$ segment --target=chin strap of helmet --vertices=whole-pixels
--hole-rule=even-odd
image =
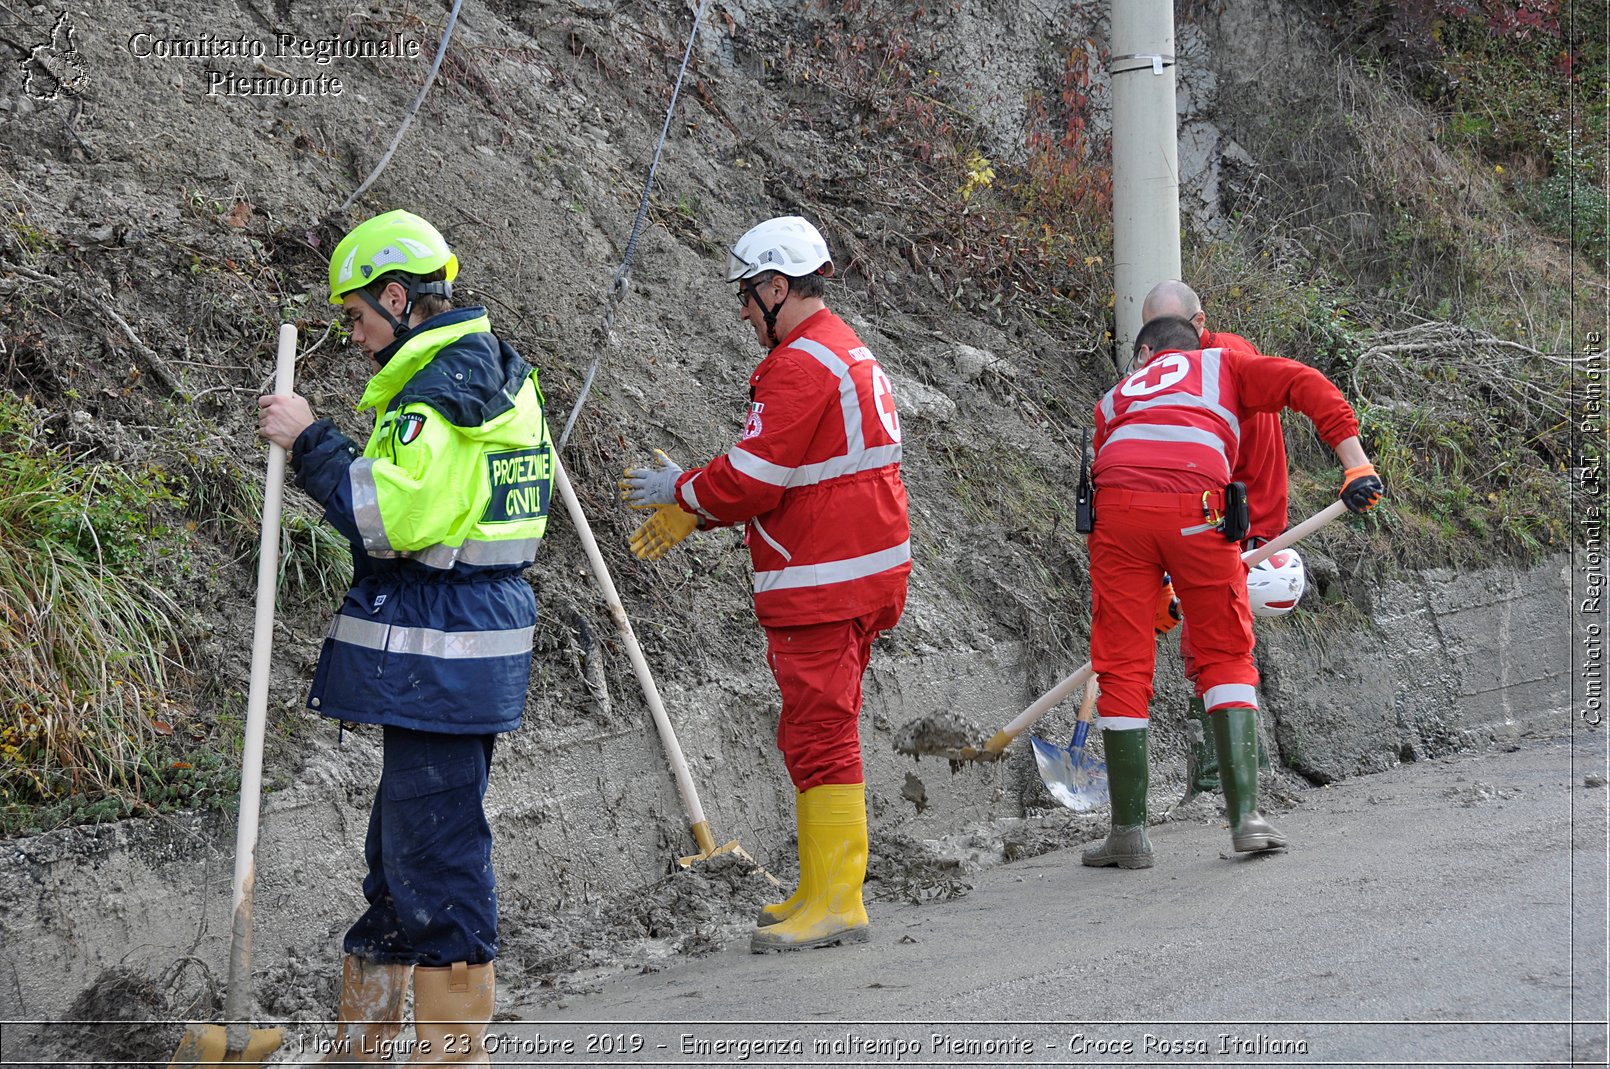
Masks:
[[[356,291],[360,297],[388,322],[394,333],[393,342],[381,351],[386,355],[385,359],[378,358],[383,367],[385,361],[395,349],[414,329],[410,322],[414,305],[419,297],[429,295],[440,296],[447,300],[452,300],[452,283],[445,281],[422,282],[417,276],[403,274],[399,272],[384,276],[378,281],[395,282],[405,290],[405,304],[400,318],[392,314],[370,291],[369,286]]]
[[[777,316],[787,299],[788,293],[774,306],[768,307],[760,297],[757,287],[749,280],[745,280],[745,288],[751,298],[762,310],[767,329],[768,340],[771,348],[776,348],[780,342],[775,329]],[[787,280],[788,276],[784,275],[780,276]]]

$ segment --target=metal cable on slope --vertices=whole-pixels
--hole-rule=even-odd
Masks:
[[[659,162],[692,52],[708,1],[701,0],[691,30],[672,95],[621,263],[613,276],[606,297],[606,309],[601,325],[601,341],[607,345],[612,330],[614,317],[629,282],[631,260],[645,220]],[[558,442],[558,450],[563,450],[597,374],[602,354],[601,346],[593,359]]]
[[[362,195],[388,164],[413,120],[438,75],[451,36],[464,0],[455,0],[442,35],[434,61],[424,84],[415,100],[406,113],[400,126],[385,153],[365,179],[339,207],[336,212],[345,211]]]

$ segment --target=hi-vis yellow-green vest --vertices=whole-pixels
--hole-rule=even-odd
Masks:
[[[296,441],[291,458],[300,485],[325,507],[325,518],[351,541],[356,578],[329,630],[307,704],[336,719],[450,733],[494,733],[518,727],[528,685],[537,602],[524,576],[545,529],[552,487],[552,452],[535,371],[492,332],[483,308],[467,308],[435,316],[412,331],[368,384],[358,408],[376,410],[375,428],[362,452],[327,420],[313,424]]]

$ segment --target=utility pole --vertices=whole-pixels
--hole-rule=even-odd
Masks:
[[[1173,0],[1112,0],[1109,70],[1113,87],[1113,180],[1116,358],[1119,369],[1125,366],[1141,324],[1141,303],[1147,291],[1157,282],[1181,276]]]

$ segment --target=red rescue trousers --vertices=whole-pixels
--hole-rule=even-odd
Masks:
[[[1204,689],[1199,680],[1199,672],[1192,642],[1190,622],[1182,618],[1178,629],[1179,645],[1185,677],[1194,685],[1197,698],[1203,697]],[[1269,538],[1253,537],[1243,541],[1240,548],[1243,553],[1269,541]]]
[[[1197,686],[1208,708],[1257,707],[1252,622],[1240,549],[1206,525],[1201,494],[1149,493],[1104,489],[1097,492],[1095,529],[1089,540],[1093,592],[1092,661],[1102,687],[1098,708],[1102,717],[1145,721],[1153,687],[1157,592],[1164,572],[1170,575],[1185,618],[1191,622],[1191,640]],[[1219,492],[1213,491],[1209,501],[1216,509]]]
[[[895,605],[846,620],[798,627],[767,628],[768,661],[783,698],[776,741],[797,792],[828,784],[855,784],[864,782],[858,727],[862,698],[862,680],[876,635],[897,623],[903,606]]]

